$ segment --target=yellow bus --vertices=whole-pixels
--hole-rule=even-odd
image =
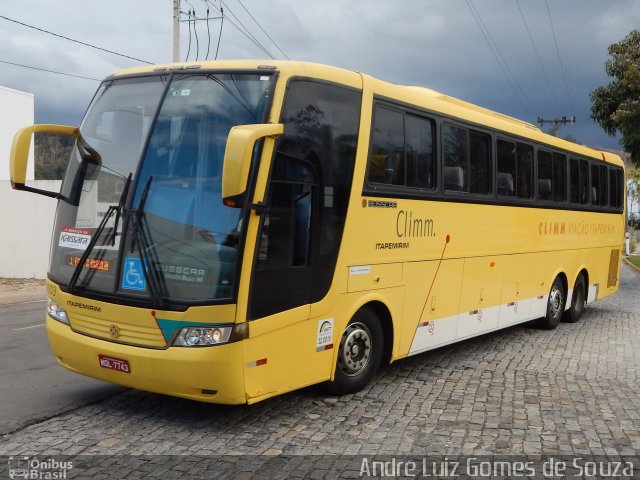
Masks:
[[[617,291],[624,220],[623,165],[618,157],[548,136],[534,126],[422,87],[396,86],[360,73],[316,64],[295,62],[220,61],[149,66],[119,71],[102,81],[79,128],[38,124],[18,131],[11,150],[11,186],[58,198],[47,285],[49,301],[45,328],[58,363],[72,371],[124,386],[212,403],[250,403],[323,381],[338,395],[357,391],[369,384],[381,365],[491,331],[536,319],[542,328],[554,329],[561,320],[577,322],[586,305]],[[60,192],[44,192],[25,184],[26,158],[34,131],[73,136],[76,142]]]

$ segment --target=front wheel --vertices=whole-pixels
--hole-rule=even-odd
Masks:
[[[566,296],[563,283],[559,276],[555,278],[555,279],[551,287],[548,300],[546,315],[545,317],[539,319],[537,323],[539,327],[549,330],[554,329],[558,326],[563,315],[566,301]]]
[[[378,317],[372,309],[365,307],[356,313],[347,326],[342,335],[338,349],[338,355],[334,380],[328,383],[329,389],[334,393],[340,395],[354,393],[363,389],[373,379],[381,363],[384,342],[382,329]]]
[[[583,275],[579,275],[574,286],[570,308],[565,313],[563,319],[565,322],[574,323],[578,321],[582,315],[585,307],[586,295],[586,289],[584,277]]]

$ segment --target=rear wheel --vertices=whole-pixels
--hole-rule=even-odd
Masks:
[[[586,294],[586,288],[584,276],[581,273],[576,280],[573,291],[570,308],[565,313],[563,319],[565,322],[574,323],[579,320],[585,308]]]
[[[557,327],[563,315],[566,301],[566,296],[563,282],[559,276],[555,278],[549,293],[546,316],[538,320],[537,323],[539,327],[550,330]]]
[[[339,395],[358,392],[363,389],[374,377],[380,365],[383,349],[383,332],[379,319],[372,309],[365,307],[356,313],[347,326],[342,335],[338,349],[338,356],[334,380],[328,384],[329,389],[334,393]]]

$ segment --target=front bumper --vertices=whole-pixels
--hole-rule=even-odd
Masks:
[[[60,364],[71,371],[108,382],[142,390],[186,398],[210,403],[229,404],[242,404],[246,402],[243,362],[243,342],[239,342],[211,347],[171,347],[163,350],[118,344],[74,332],[70,327],[46,316],[46,327],[51,349]],[[99,354],[129,361],[130,372],[117,371],[100,367]]]

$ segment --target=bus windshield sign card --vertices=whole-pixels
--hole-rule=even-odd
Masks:
[[[146,290],[146,281],[143,270],[141,259],[137,257],[126,257],[124,264],[124,270],[122,278],[122,288],[132,290]]]

